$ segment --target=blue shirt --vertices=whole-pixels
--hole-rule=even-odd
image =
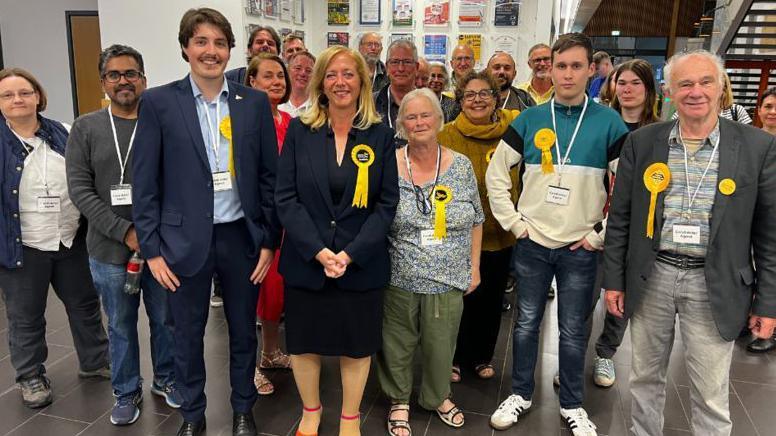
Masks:
[[[229,153],[229,140],[220,134],[219,127],[221,120],[229,115],[229,108],[228,99],[229,93],[227,79],[223,81],[222,89],[217,98],[210,102],[206,102],[204,96],[193,79],[189,76],[195,100],[199,123],[211,171],[216,172],[228,171]],[[232,175],[232,189],[227,191],[214,192],[214,224],[233,222],[244,216],[239,196],[236,180]],[[213,132],[219,142],[218,149],[218,166],[216,162],[216,156],[213,144]],[[209,127],[208,118],[211,124]]]
[[[603,84],[606,78],[598,76],[591,82],[589,89],[589,98],[598,98]]]

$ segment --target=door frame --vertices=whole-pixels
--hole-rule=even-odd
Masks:
[[[73,105],[73,114],[74,118],[78,116],[78,108],[79,108],[75,68],[74,61],[73,42],[72,38],[71,17],[88,16],[98,16],[98,11],[65,11],[66,19],[66,31],[68,50],[71,89]]]

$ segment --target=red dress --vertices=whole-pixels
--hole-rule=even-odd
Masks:
[[[260,319],[264,321],[279,321],[284,308],[284,284],[282,276],[278,273],[279,250],[277,250],[266,276],[260,286],[259,300],[257,306],[257,314]],[[277,139],[278,141],[278,153],[280,153],[286,133],[292,117],[287,112],[279,111],[280,116],[280,120],[274,118]]]

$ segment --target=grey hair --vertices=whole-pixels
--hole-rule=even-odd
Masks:
[[[412,51],[412,56],[414,61],[417,62],[418,60],[418,53],[416,45],[411,41],[404,39],[397,39],[390,43],[388,47],[387,52],[386,59],[390,59],[392,51],[396,48],[405,48]]]
[[[671,89],[674,81],[672,75],[673,70],[679,61],[683,60],[686,58],[695,56],[704,58],[712,62],[716,68],[718,79],[720,86],[724,85],[726,71],[722,60],[719,56],[706,50],[700,49],[675,54],[667,61],[663,69],[663,75],[667,88]]]
[[[439,100],[434,92],[427,88],[421,88],[408,92],[403,98],[400,106],[398,110],[396,127],[396,131],[399,138],[407,139],[407,133],[403,125],[406,108],[411,101],[417,98],[426,98],[431,104],[434,112],[439,122],[438,132],[442,131],[444,124],[444,115]]]

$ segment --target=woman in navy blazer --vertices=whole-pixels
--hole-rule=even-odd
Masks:
[[[322,412],[319,395],[320,355],[339,356],[342,374],[343,396],[340,434],[359,434],[359,407],[372,356],[381,346],[382,290],[389,280],[390,268],[386,236],[395,214],[398,201],[398,179],[392,131],[381,123],[371,97],[371,84],[365,62],[359,53],[346,47],[336,46],[323,51],[316,63],[310,85],[311,108],[290,123],[278,165],[276,193],[277,211],[286,233],[281,251],[280,270],[286,282],[286,322],[287,348],[292,357],[292,369],[305,408],[297,435],[316,435]]]

